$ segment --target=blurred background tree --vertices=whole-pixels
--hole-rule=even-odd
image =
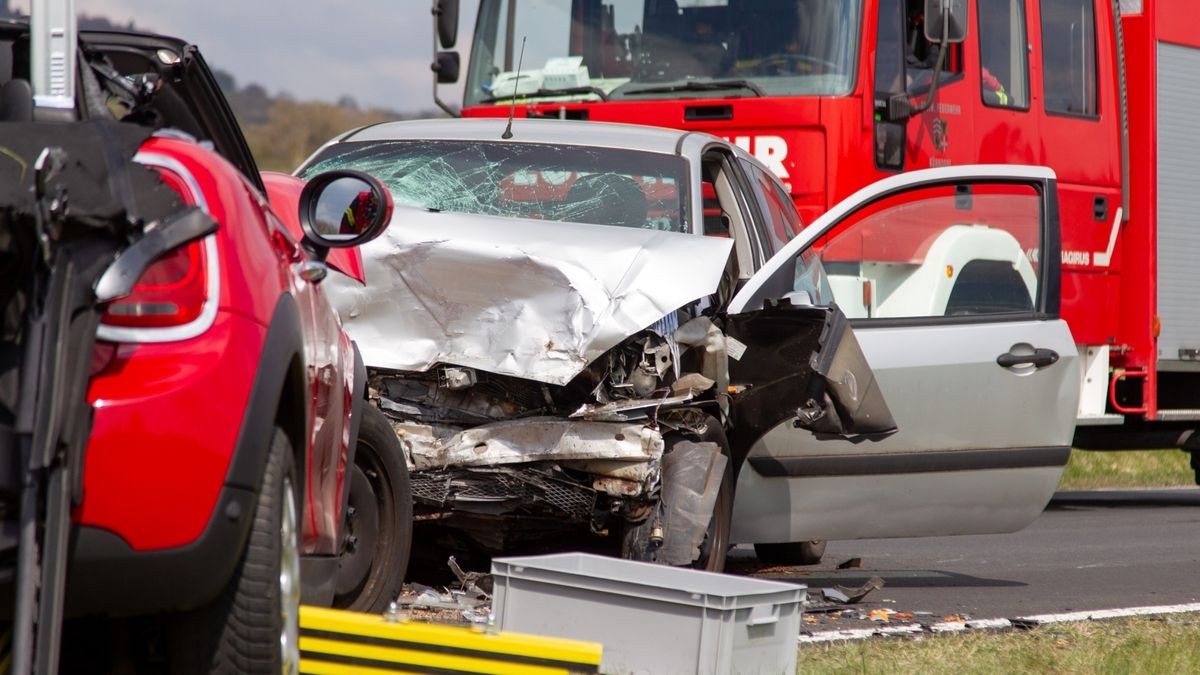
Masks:
[[[272,96],[264,86],[254,83],[239,85],[233,74],[210,64],[218,83],[240,123],[260,170],[290,172],[325,142],[342,133],[366,125],[393,120],[446,116],[438,109],[406,114],[384,109],[361,109],[352,93],[343,94],[336,103],[317,101],[299,102],[286,92]],[[117,24],[102,16],[94,16],[80,13],[78,25],[81,30],[133,30],[154,31],[143,26]],[[23,18],[9,0],[0,0],[0,19]]]

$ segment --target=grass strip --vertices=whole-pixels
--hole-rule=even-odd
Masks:
[[[1189,454],[1177,449],[1126,451],[1089,451],[1074,449],[1058,485],[1060,490],[1115,488],[1185,487],[1195,485],[1194,473],[1189,464]]]
[[[864,674],[883,674],[910,673],[958,675],[1008,673],[1090,674],[1095,673],[1200,673],[1200,614],[1181,614],[1103,621],[1091,621],[1043,626],[1027,631],[987,632],[884,639],[877,638],[853,642],[802,646],[798,652],[797,673]]]

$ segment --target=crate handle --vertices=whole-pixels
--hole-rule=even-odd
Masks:
[[[776,623],[779,619],[780,609],[780,605],[776,604],[770,605],[761,605],[753,607],[747,624],[749,626],[767,625]]]

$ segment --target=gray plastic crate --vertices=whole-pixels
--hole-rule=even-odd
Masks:
[[[689,570],[579,553],[538,556],[498,558],[491,563],[495,581],[494,610],[496,626],[502,630],[591,641],[603,643],[602,672],[614,674],[770,674],[795,672],[797,639],[806,586]]]

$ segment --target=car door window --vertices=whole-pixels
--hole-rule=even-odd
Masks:
[[[968,317],[978,320],[1017,314],[1030,315],[1041,308],[1042,287],[1040,253],[1043,248],[1045,209],[1041,188],[1033,183],[997,181],[983,183],[958,180],[939,183],[884,194],[844,216],[823,232],[771,273],[754,295],[757,301],[783,298],[797,291],[806,291],[817,305],[832,298],[849,318],[870,321],[909,321],[936,322]]]
[[[763,228],[769,256],[777,253],[801,228],[801,221],[792,201],[784,188],[771,173],[753,162],[743,158],[740,162],[744,171],[748,177],[765,221]]]
[[[813,246],[828,276],[834,299],[851,319],[902,319],[1032,312],[1038,293],[1041,197],[1032,186],[1019,184],[977,185],[962,183],[926,188],[885,197],[846,218]]]

